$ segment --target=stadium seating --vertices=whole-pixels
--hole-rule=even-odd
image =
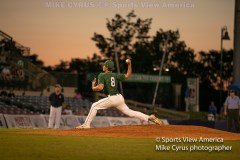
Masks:
[[[27,109],[26,108],[22,109],[17,107],[18,106],[11,105],[7,105],[1,102],[0,105],[0,113],[5,114],[20,114],[25,115],[34,114],[34,112]]]
[[[45,88],[49,85],[52,85],[56,83],[56,81],[55,77],[50,74],[37,65],[33,63],[30,54],[30,48],[24,46],[15,41],[12,37],[2,31],[0,31],[0,88],[4,88],[10,89],[8,88],[19,89],[26,89],[26,88],[34,90],[39,90],[43,88]]]
[[[21,96],[17,95],[17,96],[9,98],[7,98],[9,104],[5,104],[7,103],[3,101],[3,98],[0,98],[0,113],[7,114],[42,114],[49,113],[49,110],[50,104],[47,96]],[[69,105],[71,110],[78,114],[76,111],[78,111],[82,109],[83,108],[87,108],[85,109],[89,110],[92,104],[88,99],[78,99],[70,97],[65,97],[65,103]],[[102,116],[117,117],[122,117],[126,116],[115,108],[109,108],[109,109],[98,111],[98,115]],[[89,112],[87,110],[87,112],[83,114],[85,115]],[[21,108],[18,107],[19,103],[20,105]],[[4,100],[6,100],[5,97]]]

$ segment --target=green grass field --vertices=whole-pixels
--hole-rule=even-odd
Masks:
[[[166,151],[155,151],[155,147],[156,143],[154,138],[121,138],[91,137],[69,136],[61,136],[39,135],[35,135],[19,134],[22,132],[27,130],[21,129],[0,129],[0,160],[51,160],[59,160],[92,159],[102,160],[106,159],[117,160],[129,159],[136,160],[142,159],[149,160],[153,159],[168,160],[192,160],[200,160],[204,159],[205,160],[209,159],[214,160],[214,159],[223,160],[235,160],[240,159],[240,141],[228,141],[224,142],[224,145],[229,145],[233,146],[233,151],[213,152],[210,153],[201,151],[195,152],[188,152],[180,151],[182,152]]]

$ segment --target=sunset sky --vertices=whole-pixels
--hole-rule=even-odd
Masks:
[[[72,58],[85,58],[99,52],[91,38],[95,32],[107,35],[106,22],[106,18],[112,18],[117,13],[124,16],[134,8],[136,14],[142,18],[153,18],[152,28],[149,34],[154,35],[159,28],[166,30],[172,29],[173,30],[179,29],[181,37],[189,47],[193,48],[196,52],[202,50],[207,51],[211,49],[220,50],[220,30],[222,26],[227,25],[231,41],[224,41],[224,48],[228,49],[233,47],[234,4],[234,0],[144,0],[112,0],[114,1],[106,0],[57,0],[0,0],[0,30],[12,36],[18,42],[23,45],[31,48],[31,53],[37,53],[40,59],[44,61],[46,65],[52,65],[56,64],[61,60],[69,60]],[[166,7],[166,4],[175,4],[174,6]],[[145,4],[154,4],[155,6],[148,6]],[[63,2],[59,5],[55,2]],[[182,4],[182,8],[178,7]]]

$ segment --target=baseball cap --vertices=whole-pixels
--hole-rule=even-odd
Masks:
[[[109,60],[105,61],[103,65],[108,68],[110,69],[114,69],[114,62],[112,60]]]

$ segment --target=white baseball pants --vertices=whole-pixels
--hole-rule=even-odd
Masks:
[[[49,119],[48,128],[53,128],[53,124],[54,126],[54,128],[57,129],[60,127],[60,123],[61,117],[62,107],[55,107],[51,106],[50,108],[50,112]]]
[[[99,101],[92,104],[91,108],[87,117],[84,124],[88,126],[90,126],[91,123],[95,116],[96,116],[97,110],[104,109],[106,109],[110,107],[115,107],[119,110],[126,115],[130,117],[138,118],[141,120],[148,121],[149,116],[140,112],[129,109],[127,105],[126,106],[123,96],[120,94],[116,94],[118,95],[109,96],[103,99],[99,100]]]

